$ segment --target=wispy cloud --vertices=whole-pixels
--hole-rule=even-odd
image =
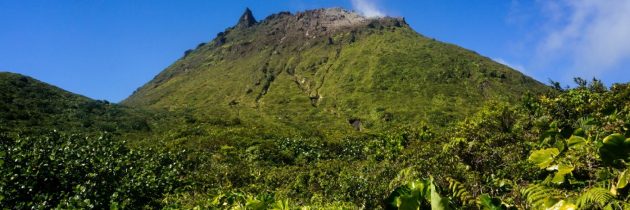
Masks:
[[[375,1],[373,0],[351,0],[352,5],[354,9],[363,15],[367,17],[381,17],[385,16],[385,12],[384,12],[380,9],[378,7]]]
[[[572,68],[579,74],[585,76],[599,76],[605,72],[622,64],[630,58],[630,0],[545,0],[540,2],[543,6],[543,11],[548,19],[548,25],[544,37],[539,44],[537,54],[538,61],[553,63],[554,59],[568,58]]]

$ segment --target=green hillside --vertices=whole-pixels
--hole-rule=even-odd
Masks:
[[[422,36],[410,28],[402,18],[367,18],[339,9],[319,9],[296,14],[282,13],[272,15],[260,22],[255,21],[248,9],[236,26],[221,33],[212,41],[186,52],[184,56],[139,89],[121,103],[135,107],[146,107],[170,110],[194,110],[196,115],[224,116],[228,118],[237,118],[247,125],[287,128],[326,134],[349,133],[353,130],[380,131],[404,125],[417,125],[423,122],[442,127],[474,112],[485,103],[492,100],[505,101],[516,101],[526,93],[540,93],[548,91],[548,87],[516,71],[471,51]]]
[[[27,76],[5,72],[0,72],[0,129],[15,131],[31,131],[35,132],[49,129],[87,131],[128,132],[133,130],[142,131],[148,131],[149,127],[146,116],[142,112],[123,107],[106,101],[94,100],[60,89]]]
[[[181,184],[180,179],[184,170],[182,165],[183,153],[175,150],[171,151],[160,147],[150,148],[131,147],[129,141],[145,138],[162,129],[158,125],[177,120],[171,114],[130,108],[100,100],[95,100],[69,92],[27,76],[5,72],[0,72],[0,209],[85,209],[126,208],[132,209],[161,206],[157,200]]]

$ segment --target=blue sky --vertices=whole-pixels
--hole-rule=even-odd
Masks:
[[[184,51],[214,38],[217,33],[235,24],[245,7],[251,8],[258,20],[280,11],[289,11],[293,12],[322,7],[341,7],[357,11],[369,16],[387,15],[405,17],[408,23],[419,33],[442,41],[459,45],[517,69],[543,82],[553,79],[566,85],[571,83],[573,76],[602,78],[606,84],[630,81],[630,14],[630,0],[390,0],[297,0],[293,1],[233,0],[216,1],[198,0],[167,1],[155,0],[98,0],[22,1],[0,0],[0,70],[21,73],[85,96],[117,102],[125,98],[182,55]]]

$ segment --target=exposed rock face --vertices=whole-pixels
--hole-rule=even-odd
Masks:
[[[245,11],[243,14],[240,18],[238,22],[236,27],[239,28],[248,28],[258,23],[252,13],[252,11],[248,8],[247,7]]]
[[[298,25],[311,29],[328,29],[332,30],[341,28],[346,27],[350,27],[356,25],[360,25],[364,24],[369,20],[367,18],[355,13],[349,12],[345,10],[338,8],[331,9],[323,9],[306,11],[302,13],[298,13],[296,16]]]
[[[322,40],[326,43],[331,44],[335,44],[331,36],[346,32],[353,32],[350,34],[351,42],[355,32],[364,28],[409,27],[403,18],[386,17],[370,18],[339,8],[329,8],[323,9],[309,10],[295,14],[288,12],[282,12],[271,15],[258,23],[253,16],[251,10],[246,9],[244,13],[235,27],[229,28],[224,32],[219,33],[213,41],[211,45],[217,47],[229,42],[233,42],[233,49],[239,57],[244,53],[251,52],[256,52],[263,48],[270,46],[274,46],[281,47],[301,45],[305,43],[317,42]]]
[[[389,17],[368,18],[357,13],[340,8],[331,8],[311,10],[300,12],[294,15],[289,12],[282,12],[270,15],[259,23],[254,17],[251,10],[247,8],[239,20],[236,26],[227,30],[225,33],[228,33],[235,29],[256,28],[271,29],[271,31],[267,31],[268,35],[286,34],[297,33],[310,38],[324,35],[328,35],[340,30],[364,27],[391,26],[401,27],[408,26],[403,18]]]
[[[400,18],[387,17],[379,18],[368,18],[356,13],[339,8],[331,8],[325,9],[309,10],[292,15],[286,12],[281,13],[269,16],[260,25],[273,25],[278,32],[292,33],[293,32],[300,32],[300,35],[310,38],[328,35],[340,30],[349,29],[368,26],[369,25],[406,26],[404,19]]]

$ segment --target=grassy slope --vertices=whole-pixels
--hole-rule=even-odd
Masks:
[[[130,109],[104,101],[93,100],[86,97],[71,93],[53,86],[23,75],[5,72],[0,72],[0,130],[31,132],[45,132],[50,129],[73,131],[100,131],[115,132],[146,131],[150,129],[146,120],[148,115],[144,112]]]
[[[254,28],[229,31],[227,44],[215,47],[216,40],[196,50],[179,60],[122,103],[138,107],[163,108],[173,110],[193,110],[199,118],[210,117],[237,118],[246,124],[292,132],[329,135],[353,133],[349,119],[361,119],[364,130],[381,131],[395,126],[414,125],[424,122],[442,127],[475,111],[485,102],[491,100],[514,101],[527,92],[539,93],[548,90],[546,86],[520,73],[470,51],[421,36],[408,27],[379,27],[340,32],[330,36],[332,43],[325,37],[297,41],[285,45],[266,42],[264,35],[266,28],[264,23]]]

